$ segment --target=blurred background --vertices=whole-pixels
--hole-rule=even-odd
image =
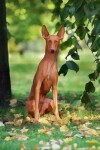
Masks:
[[[46,25],[51,35],[52,34],[56,34],[57,30],[59,29],[60,25],[57,26],[58,21],[59,23],[59,18],[54,18],[53,14],[55,9],[55,3],[52,2],[54,1],[46,1],[43,3],[45,1],[36,0],[33,1],[29,0],[28,1],[22,0],[21,1],[17,0],[8,0],[6,1],[7,13],[7,17],[8,39],[9,58],[10,64],[10,69],[12,88],[13,96],[17,98],[18,99],[27,99],[28,96],[31,88],[33,78],[36,71],[38,65],[44,54],[45,44],[45,42],[41,35],[41,29],[42,25]],[[77,65],[78,64],[80,69],[78,73],[71,71],[68,72],[67,76],[60,75],[59,78],[58,87],[59,99],[66,99],[73,100],[73,95],[75,100],[75,98],[79,100],[84,90],[85,83],[89,82],[88,75],[88,74],[92,72],[95,68],[94,58],[93,57],[91,52],[88,48],[84,43],[84,41],[80,41],[81,45],[82,46],[84,50],[79,49],[80,60],[77,61]],[[64,62],[65,62],[65,58],[69,51],[70,47],[69,48],[65,48],[65,50],[61,49],[60,52],[58,60],[58,67],[59,69]],[[99,93],[100,89],[99,84],[98,82],[95,82],[96,88],[96,93],[97,99],[99,99]],[[66,33],[64,41],[68,38]]]

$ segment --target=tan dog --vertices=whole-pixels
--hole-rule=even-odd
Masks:
[[[42,35],[43,37],[46,41],[45,54],[38,67],[36,73],[34,77],[32,86],[29,98],[26,104],[26,107],[28,112],[31,116],[35,117],[35,120],[38,121],[40,116],[53,110],[57,120],[59,120],[60,119],[58,109],[57,92],[58,73],[57,62],[57,56],[58,56],[60,40],[62,40],[63,39],[65,30],[64,27],[61,27],[61,28],[57,34],[58,35],[50,35],[48,31],[44,25],[42,27]],[[52,87],[53,99],[54,100],[46,98],[47,93],[49,92]]]

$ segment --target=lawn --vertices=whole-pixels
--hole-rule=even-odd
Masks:
[[[100,110],[98,109],[93,111],[90,109],[86,110],[82,104],[81,106],[80,99],[81,95],[84,90],[84,85],[89,81],[88,74],[92,72],[95,67],[94,58],[93,60],[92,55],[88,50],[80,52],[80,61],[76,61],[79,64],[80,70],[77,74],[73,71],[69,71],[67,76],[63,77],[63,75],[59,76],[58,88],[59,100],[59,108],[60,114],[62,118],[62,123],[58,123],[52,113],[41,118],[38,124],[34,123],[34,119],[27,117],[27,113],[24,106],[22,105],[28,97],[34,75],[37,66],[43,55],[42,53],[26,53],[22,56],[19,56],[19,54],[14,54],[10,55],[10,62],[11,78],[13,97],[12,102],[16,102],[14,108],[11,107],[5,110],[0,109],[0,150],[20,150],[18,149],[25,150],[39,150],[37,149],[44,150],[51,149],[55,150],[56,149],[67,150],[82,149],[86,150],[90,149],[100,149]],[[100,86],[98,82],[96,82],[96,93],[91,95],[91,98],[97,102],[99,102],[100,92]],[[65,52],[61,52],[61,55],[59,56],[58,63],[59,69],[64,60]],[[51,91],[49,95],[51,98]]]

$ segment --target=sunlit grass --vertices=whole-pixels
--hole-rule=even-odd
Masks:
[[[18,54],[11,54],[10,57],[10,66],[11,76],[12,88],[13,96],[14,94],[16,98],[20,99],[27,98],[29,94],[31,87],[33,78],[36,71],[38,65],[44,54],[42,52],[36,53],[37,52],[29,53],[26,52],[23,56],[21,56]],[[70,93],[73,95],[76,93],[77,95],[79,92],[79,95],[84,91],[85,83],[89,82],[88,74],[93,72],[93,71],[95,68],[95,64],[94,59],[90,51],[86,50],[84,51],[80,51],[80,60],[75,62],[78,63],[80,69],[78,73],[77,73],[73,71],[69,70],[67,76],[60,75],[59,77],[58,86],[58,94],[61,95],[65,95],[69,97]],[[60,68],[63,63],[65,63],[66,60],[64,59],[68,52],[66,52],[66,53],[62,51],[60,54],[58,61],[58,67]],[[99,98],[99,94],[100,88],[98,81],[94,82],[94,83],[96,87],[96,91],[94,95],[97,95],[97,99]],[[79,96],[78,99],[80,98]]]

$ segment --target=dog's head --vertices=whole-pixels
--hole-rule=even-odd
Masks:
[[[59,46],[60,40],[62,40],[64,36],[65,31],[64,27],[61,27],[58,33],[56,34],[58,35],[50,35],[45,25],[43,25],[42,28],[42,35],[43,37],[46,41],[46,50],[51,53],[53,54],[57,52]]]

